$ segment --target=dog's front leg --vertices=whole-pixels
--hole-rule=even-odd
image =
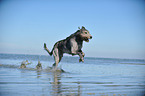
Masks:
[[[83,53],[82,51],[81,53],[84,58],[85,54],[84,51]]]
[[[82,62],[80,61],[84,62],[84,54],[81,53],[83,52],[78,52],[79,58],[80,56],[79,62]]]
[[[81,53],[84,58],[85,54],[82,50],[81,50],[77,51]]]

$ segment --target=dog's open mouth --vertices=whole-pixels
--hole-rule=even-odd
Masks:
[[[88,38],[84,38],[84,41],[89,42],[89,39]]]

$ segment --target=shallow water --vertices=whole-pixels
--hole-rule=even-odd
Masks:
[[[79,63],[79,58],[77,57],[63,57],[61,63],[60,61],[59,67],[66,71],[66,72],[62,73],[58,72],[53,72],[47,71],[47,66],[52,66],[53,62],[54,62],[53,57],[48,56],[30,55],[26,55],[6,54],[0,54],[0,96],[144,96],[145,94],[145,60],[133,59],[124,59],[102,58],[90,58],[86,57],[84,63]],[[19,67],[21,63],[23,60],[27,60],[33,64],[27,65],[27,69],[20,69]],[[39,59],[42,64],[43,70],[38,72],[35,68],[38,62]]]

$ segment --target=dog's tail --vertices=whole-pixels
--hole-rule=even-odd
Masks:
[[[50,54],[48,55],[52,56],[52,52],[53,50],[50,52],[48,48],[46,47],[46,43],[44,43],[44,50],[45,50]]]

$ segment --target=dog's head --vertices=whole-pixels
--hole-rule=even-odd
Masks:
[[[87,42],[89,42],[89,39],[92,39],[92,37],[88,30],[84,28],[86,27],[82,26],[81,30],[79,27],[80,31],[80,33],[81,39]]]

